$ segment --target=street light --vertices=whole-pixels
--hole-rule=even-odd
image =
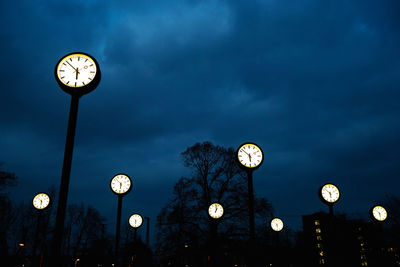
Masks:
[[[76,125],[79,101],[80,97],[94,90],[98,85],[101,79],[101,71],[96,59],[88,54],[80,52],[75,52],[66,55],[59,60],[56,65],[54,71],[55,79],[62,90],[71,95],[70,109],[67,133],[64,153],[64,157],[59,194],[58,206],[57,209],[55,230],[53,240],[52,266],[58,266],[60,256],[66,210],[72,158],[75,134]]]

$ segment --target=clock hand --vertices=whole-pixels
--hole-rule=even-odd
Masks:
[[[79,70],[77,67],[75,71],[76,73],[76,81],[78,78],[78,74],[80,74]]]
[[[69,61],[65,61],[72,67],[75,71],[75,67],[70,64]]]

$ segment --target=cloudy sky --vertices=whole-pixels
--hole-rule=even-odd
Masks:
[[[34,1],[1,1],[0,6],[1,63],[0,68],[0,160],[3,170],[14,172],[19,178],[19,186],[8,189],[14,200],[30,202],[37,192],[46,190],[52,185],[59,187],[66,134],[70,97],[58,87],[53,74],[55,64],[63,55],[81,50],[94,56],[100,64],[102,79],[97,89],[80,100],[68,204],[84,202],[97,208],[108,218],[109,232],[115,229],[117,198],[110,192],[109,183],[115,173],[126,172],[133,180],[133,190],[124,199],[122,220],[127,220],[131,213],[138,212],[154,221],[161,208],[171,198],[173,184],[189,171],[183,166],[180,153],[197,142],[210,141],[217,145],[236,148],[245,141],[255,142],[263,148],[265,159],[262,167],[254,173],[255,194],[269,199],[280,217],[293,229],[301,229],[301,215],[327,209],[318,199],[317,190],[327,181],[337,184],[342,194],[335,210],[367,218],[368,209],[387,194],[398,196],[400,166],[398,153],[400,148],[399,100],[400,68],[400,2],[395,0],[373,1],[318,0],[216,1],[77,1]]]

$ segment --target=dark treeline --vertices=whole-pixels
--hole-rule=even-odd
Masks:
[[[390,215],[383,224],[354,218],[350,219],[345,214],[337,215],[333,218],[322,212],[303,216],[303,231],[293,231],[286,225],[281,232],[274,232],[268,224],[274,216],[274,210],[268,199],[254,196],[256,240],[250,242],[247,176],[246,172],[237,166],[235,150],[204,142],[189,147],[181,154],[184,165],[191,170],[190,175],[180,178],[175,185],[170,199],[163,207],[157,217],[157,239],[152,250],[138,238],[134,237],[132,229],[127,223],[122,225],[119,266],[131,267],[138,266],[231,266],[235,267],[254,266],[400,266],[400,199],[389,195],[382,202]],[[47,266],[54,228],[57,192],[53,187],[47,191],[53,203],[47,209],[39,211],[33,208],[32,203],[13,203],[6,192],[6,188],[17,186],[17,175],[0,170],[0,252],[1,266]],[[71,204],[67,209],[62,250],[61,266],[116,266],[114,255],[115,236],[108,234],[106,220],[96,208],[82,204]],[[211,218],[208,213],[209,204],[219,202],[224,207],[224,215],[219,219]],[[346,261],[345,257],[352,257],[352,262]]]

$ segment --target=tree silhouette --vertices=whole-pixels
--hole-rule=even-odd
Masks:
[[[191,169],[191,177],[181,177],[174,186],[173,197],[161,211],[157,218],[158,231],[157,236],[158,241],[156,247],[158,253],[167,256],[185,253],[189,248],[200,248],[216,242],[217,238],[226,240],[231,239],[248,240],[248,199],[246,173],[237,166],[234,148],[225,148],[205,141],[189,147],[181,154],[185,166]],[[266,218],[271,216],[272,208],[268,200],[255,198],[255,210],[258,217],[257,224],[265,223]],[[208,206],[214,202],[220,203],[224,209],[224,216],[219,220],[211,219],[208,214]]]
[[[17,178],[14,173],[12,173],[0,170],[0,258],[5,260],[8,256],[8,251],[9,249],[7,239],[11,226],[16,215],[15,209],[13,209],[13,205],[7,194],[4,191],[5,188],[9,186],[15,186],[17,183]],[[2,167],[3,163],[0,163],[0,167]]]

